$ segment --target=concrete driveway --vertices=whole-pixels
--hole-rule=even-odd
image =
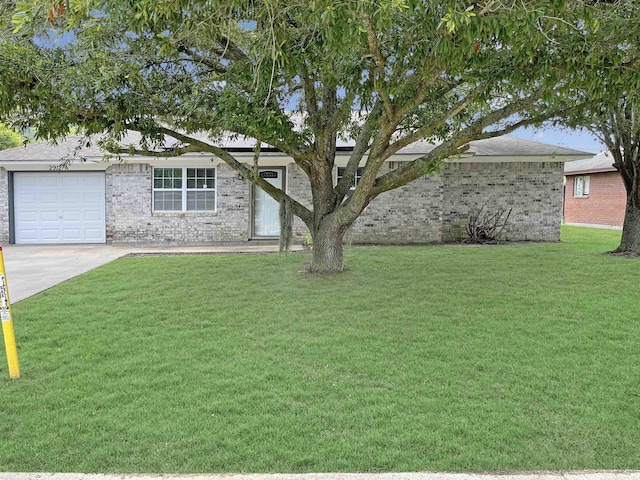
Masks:
[[[103,245],[60,245],[48,246],[8,245],[2,247],[4,255],[5,267],[10,299],[14,303],[47,289],[55,285],[130,253],[131,249],[127,247],[118,247]]]

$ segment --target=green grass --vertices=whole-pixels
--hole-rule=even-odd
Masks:
[[[121,259],[13,306],[23,378],[10,381],[4,360],[0,365],[0,471],[205,472],[420,471],[580,469],[640,469],[640,260],[606,256],[600,252],[616,247],[621,232],[565,227],[562,243],[475,247],[453,246],[348,249],[346,274],[324,279],[299,273],[303,255],[141,257]]]

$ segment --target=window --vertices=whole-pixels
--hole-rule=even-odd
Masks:
[[[582,197],[589,196],[589,192],[590,176],[576,176],[574,179],[574,197]]]
[[[215,185],[216,187],[215,168],[153,168],[153,211],[171,211],[175,212],[196,211],[215,211],[216,205]]]
[[[352,188],[355,188],[360,180],[363,173],[364,167],[358,167],[356,173],[354,180],[354,184]],[[337,182],[338,184],[344,175],[346,168],[344,167],[338,167],[337,172]]]

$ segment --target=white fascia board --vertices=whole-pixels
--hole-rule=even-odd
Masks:
[[[415,160],[424,156],[424,154],[395,154],[388,158],[385,162],[410,162]],[[341,167],[346,166],[348,161],[350,157],[350,153],[343,153],[341,155],[340,153],[336,156],[335,165]],[[363,167],[366,163],[369,156],[365,154],[358,165]],[[462,154],[458,157],[464,159],[468,157],[473,159],[473,156],[468,154]]]
[[[153,158],[145,157],[137,157],[134,163],[147,163],[153,166],[158,167],[171,165],[174,166],[216,166],[220,164],[225,164],[225,162],[212,154],[207,155],[170,157],[164,158],[157,157]],[[294,162],[292,158],[281,154],[275,155],[266,155],[264,154],[259,156],[259,166],[286,166]],[[237,161],[246,165],[253,165],[253,153],[244,153],[238,154],[232,154]]]
[[[50,161],[20,161],[0,162],[0,166],[11,172],[16,171],[101,171],[105,171],[111,164],[101,160],[95,161],[91,161],[79,162],[71,162],[67,168],[61,169],[59,167],[62,162]]]
[[[564,163],[567,162],[586,158],[585,156],[577,155],[524,156],[479,156],[469,155],[467,156],[453,157],[446,160],[447,163],[533,163],[556,162]]]

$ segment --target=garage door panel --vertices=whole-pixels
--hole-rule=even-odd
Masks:
[[[23,223],[32,222],[37,222],[38,218],[38,212],[33,211],[23,212],[23,220],[22,218]]]
[[[37,194],[35,193],[19,192],[21,193],[16,193],[14,196],[16,202],[19,202],[24,205],[25,204],[35,204],[37,201]]]
[[[81,216],[82,212],[76,211],[66,211],[64,212],[63,213],[63,221],[66,222],[78,222],[81,220]]]
[[[84,193],[83,198],[84,202],[90,204],[96,205],[100,205],[102,203],[103,197],[100,193],[101,192],[93,191],[92,192],[88,192]]]
[[[105,199],[104,172],[15,172],[14,177],[14,223],[16,243],[105,243]]]
[[[103,183],[103,179],[97,176],[86,176],[82,178],[84,186],[92,188],[97,188],[101,187]]]
[[[66,205],[70,205],[71,204],[75,205],[81,203],[81,195],[77,192],[63,192],[61,198],[61,202]]]
[[[55,228],[56,229],[52,229],[45,227],[44,227],[40,229],[41,235],[42,240],[47,241],[47,240],[52,241],[57,240],[59,235],[59,229]]]
[[[56,193],[46,192],[41,192],[35,203],[38,203],[42,205],[48,205],[46,204],[57,206],[59,203],[59,199],[57,194]]]
[[[34,178],[34,184],[38,184],[41,187],[46,188],[50,187],[54,188],[58,186],[59,179],[53,178],[54,173],[48,176],[42,176],[37,174],[33,174]]]
[[[84,221],[87,222],[102,222],[102,213],[99,211],[85,211],[84,214]]]
[[[61,178],[60,184],[64,187],[76,187],[81,184],[81,180],[79,175],[75,174],[71,174],[69,175],[65,175],[65,176]]]
[[[83,231],[79,228],[64,228],[63,231],[63,242],[78,242],[83,240]]]
[[[89,241],[94,240],[98,243],[103,238],[103,234],[104,230],[102,229],[86,229],[84,230],[85,238]]]
[[[57,222],[58,220],[58,212],[56,211],[41,211],[39,215],[39,217],[40,221],[45,222]],[[35,212],[36,214],[36,218],[37,216],[37,212]]]
[[[37,229],[33,228],[33,229],[24,228],[22,231],[22,237],[26,242],[31,241],[36,242],[38,233]]]

